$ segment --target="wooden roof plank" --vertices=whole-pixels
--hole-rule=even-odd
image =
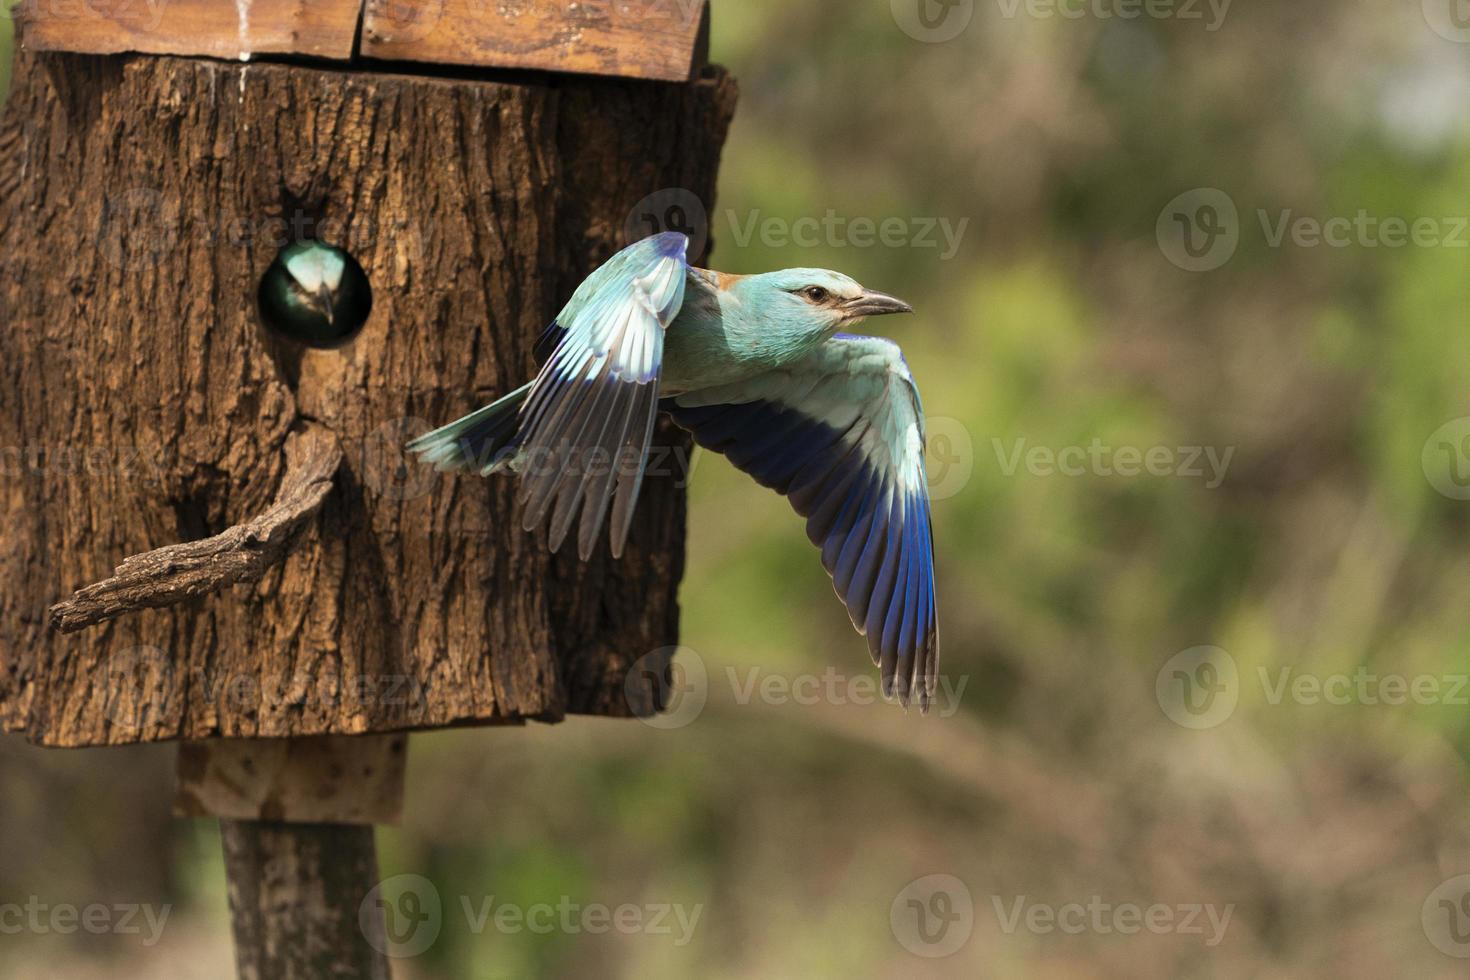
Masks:
[[[20,6],[24,42],[30,49],[102,54],[131,52],[199,56],[244,60],[254,55],[294,54],[346,61],[352,57],[362,0],[199,0],[50,0]]]
[[[343,61],[353,58],[360,16],[362,21],[361,55],[383,60],[564,72],[673,81],[685,81],[705,62],[708,30],[708,0],[309,0],[52,0],[21,6],[24,44],[31,49],[97,54],[138,53],[202,56],[243,60],[258,55],[296,55]]]

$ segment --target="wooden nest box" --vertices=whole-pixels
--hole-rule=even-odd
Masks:
[[[44,745],[78,747],[180,739],[180,810],[246,820],[226,836],[238,942],[252,944],[249,931],[313,926],[241,920],[271,898],[238,884],[271,848],[328,847],[289,832],[291,820],[367,824],[396,816],[404,731],[455,725],[555,721],[567,714],[642,715],[659,710],[667,648],[676,643],[685,507],[679,466],[652,467],[624,557],[552,555],[518,524],[511,481],[435,473],[404,457],[404,442],[517,386],[534,372],[533,343],[581,279],[627,241],[656,230],[629,213],[652,193],[678,188],[708,204],[735,97],[733,81],[704,62],[708,15],[703,0],[527,0],[511,4],[448,0],[105,0],[21,4],[14,90],[0,122],[0,487],[0,727]],[[333,242],[358,259],[373,289],[371,316],[346,345],[322,350],[265,328],[256,310],[257,285],[284,245],[303,237]],[[344,758],[375,774],[325,791]],[[246,961],[242,975],[311,975]],[[662,427],[663,444],[687,450],[685,436]]]

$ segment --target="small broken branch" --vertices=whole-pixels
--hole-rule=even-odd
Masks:
[[[259,516],[206,539],[171,545],[128,558],[114,570],[113,577],[78,590],[70,598],[49,607],[51,628],[67,634],[141,609],[162,607],[214,592],[237,583],[258,581],[269,569],[284,559],[298,538],[296,532],[319,510],[331,487],[343,455],[337,436],[320,426],[290,435],[285,446],[286,472],[274,504]]]

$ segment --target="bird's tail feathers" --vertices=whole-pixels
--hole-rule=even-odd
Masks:
[[[432,463],[438,471],[458,470],[476,472],[484,475],[504,469],[512,463],[517,451],[516,439],[520,409],[533,386],[529,383],[495,401],[459,419],[414,440],[406,446],[409,451],[419,454],[423,462]]]

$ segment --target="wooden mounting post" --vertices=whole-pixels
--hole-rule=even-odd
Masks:
[[[220,820],[238,980],[389,980],[382,910],[362,915],[358,910],[378,879],[372,826]],[[364,921],[377,924],[375,936],[366,931]]]
[[[379,881],[374,842],[374,824],[397,824],[401,812],[408,736],[401,735],[337,736],[298,739],[218,740],[182,744],[179,753],[175,811],[183,816],[219,816],[239,980],[388,980],[383,910],[369,901]]]

